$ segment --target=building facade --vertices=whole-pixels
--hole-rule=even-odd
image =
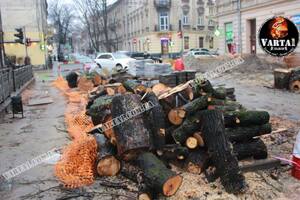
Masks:
[[[166,55],[176,54],[189,49],[196,48],[216,49],[217,42],[214,33],[216,25],[214,16],[215,14],[215,3],[211,0],[119,0],[110,6],[108,15],[109,20],[109,24],[113,24],[114,29],[111,34],[117,42],[114,50],[122,50],[146,52],[151,54]],[[180,29],[179,20],[181,20],[182,38],[179,33]]]
[[[45,65],[47,56],[46,40],[47,26],[47,0],[0,0],[0,7],[2,14],[2,21],[4,36],[5,47],[5,51],[6,55],[11,56],[16,56],[17,61],[21,63],[23,62],[26,55],[25,45],[19,44],[14,41],[17,38],[13,35],[18,32],[14,29],[19,28],[23,28],[25,31],[26,38],[30,38],[31,42],[31,45],[27,47],[27,53],[30,58],[33,65]]]
[[[300,19],[300,0],[234,0],[236,1],[228,0],[216,0],[218,28],[220,34],[218,38],[218,45],[221,54],[233,53],[252,54],[265,54],[261,47],[259,46],[258,33],[261,27],[266,20],[275,16],[282,16],[290,18],[294,23],[298,24],[298,30],[300,26],[299,20],[295,21],[294,19]],[[300,52],[300,48],[298,47],[295,52]]]

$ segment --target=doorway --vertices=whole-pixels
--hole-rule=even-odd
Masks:
[[[250,31],[250,50],[251,54],[256,54],[256,19],[251,19],[250,21],[249,19]]]

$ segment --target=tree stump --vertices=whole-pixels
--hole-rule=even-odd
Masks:
[[[289,85],[290,76],[291,74],[290,70],[286,69],[279,68],[274,70],[274,87],[278,89],[288,89]]]
[[[238,159],[241,160],[247,158],[252,157],[255,159],[266,159],[268,156],[267,148],[263,141],[261,139],[257,138],[258,139],[253,139],[249,141],[241,143],[238,143],[233,145],[233,150],[236,154]]]

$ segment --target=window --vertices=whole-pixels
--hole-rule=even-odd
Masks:
[[[214,38],[212,36],[209,41],[209,48],[212,49],[214,48]]]
[[[184,38],[184,49],[189,49],[189,38],[190,37],[186,36]]]
[[[204,24],[204,17],[202,16],[198,16],[198,25],[203,26]]]
[[[185,15],[183,17],[183,25],[188,25],[189,24],[188,17],[189,16]]]
[[[199,48],[203,48],[204,46],[204,38],[203,37],[199,37]]]
[[[214,26],[214,21],[213,20],[209,20],[208,23],[209,26]]]
[[[214,8],[213,7],[209,7],[209,15],[213,15],[214,13]]]
[[[168,13],[166,12],[161,12],[159,18],[160,31],[165,31],[169,29],[169,22]]]
[[[98,56],[98,59],[111,59],[112,57],[112,56],[108,54],[106,54]]]

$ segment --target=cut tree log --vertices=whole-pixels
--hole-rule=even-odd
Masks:
[[[176,75],[173,73],[169,74],[164,74],[159,76],[159,83],[165,84],[166,85],[169,87],[175,87],[177,83],[176,82]]]
[[[226,105],[222,106],[216,105],[210,105],[208,106],[208,110],[218,110],[222,112],[234,112],[242,110],[244,110],[242,106],[239,104],[235,105]]]
[[[201,89],[205,92],[209,94],[213,97],[219,99],[225,99],[226,97],[226,91],[221,91],[223,92],[215,90],[211,84],[210,81],[206,80],[202,82],[200,86]]]
[[[150,101],[152,105],[156,105],[150,110],[144,113],[145,120],[144,121],[150,131],[151,135],[151,139],[153,146],[154,149],[159,149],[165,145],[165,114],[162,107],[159,103],[159,101],[156,95],[152,92],[149,93],[148,92],[144,99],[147,103],[148,102]]]
[[[137,173],[138,189],[138,198],[136,199],[141,200],[152,200],[157,198],[157,194],[155,194],[153,190],[148,186],[147,185],[145,181],[145,178],[143,173],[139,173],[138,175]]]
[[[248,141],[254,137],[259,136],[266,134],[268,134],[272,132],[272,127],[270,123],[266,123],[268,124],[261,125],[257,125],[246,127],[242,127],[226,128],[226,135],[229,139],[231,141],[237,142]]]
[[[141,97],[140,95],[132,94],[124,94],[126,95],[115,96],[112,101],[112,117],[117,119],[121,118],[128,118],[122,123],[114,126],[114,130],[116,137],[117,141],[118,155],[124,160],[129,160],[133,159],[138,155],[140,151],[147,150],[150,148],[151,142],[150,138],[150,134],[144,122],[143,115],[139,115],[135,116],[134,115],[137,111],[134,109],[142,108]]]
[[[288,89],[289,85],[290,75],[291,75],[291,71],[287,69],[286,69],[279,68],[274,70],[274,87],[278,89]]]
[[[83,76],[79,78],[77,86],[81,91],[83,91],[87,92],[93,90],[94,86],[93,82],[92,81],[92,80],[87,79],[87,78]]]
[[[240,111],[238,112],[228,112],[224,113],[224,119],[226,128],[227,127],[242,126],[261,125],[268,123],[270,119],[270,116],[268,112],[264,111]]]
[[[176,143],[180,144],[184,144],[188,137],[192,135],[194,133],[200,130],[201,125],[200,122],[199,116],[201,112],[202,111],[200,111],[195,114],[191,116],[188,116],[184,121],[178,128],[173,131],[172,135]]]
[[[198,146],[203,147],[205,146],[204,141],[202,135],[202,133],[201,132],[197,132],[193,134],[193,137],[196,138]]]
[[[158,83],[156,84],[152,87],[152,91],[154,92],[156,96],[158,96],[163,93],[171,89],[171,88],[162,83]]]
[[[183,120],[186,116],[191,115],[200,110],[206,109],[208,105],[208,102],[209,100],[207,96],[202,96],[186,104],[179,108],[175,108],[171,110],[168,114],[169,121],[173,124],[176,125],[180,125],[183,121]]]
[[[127,90],[136,94],[143,94],[145,93],[147,88],[143,85],[137,81],[135,80],[127,80],[122,83],[126,90]]]
[[[114,155],[116,154],[116,150],[115,148],[103,135],[99,134],[95,134],[94,136],[97,142],[98,152],[97,159],[98,157],[97,171],[100,176],[115,176],[120,170],[121,166],[120,162]]]
[[[289,83],[289,87],[290,91],[298,93],[300,92],[300,71],[299,74],[292,76],[291,77]]]
[[[267,148],[263,141],[261,139],[257,138],[258,139],[253,139],[249,141],[241,143],[234,144],[233,146],[233,150],[236,154],[237,158],[240,160],[247,158],[252,157],[255,159],[266,159],[268,156]]]
[[[207,166],[209,159],[207,151],[203,149],[199,149],[191,151],[190,151],[189,155],[184,162],[184,169],[185,169],[189,172],[195,174],[201,174],[207,167]]]
[[[185,143],[188,148],[190,149],[194,149],[198,147],[198,140],[194,137],[188,137]]]
[[[176,160],[183,160],[187,158],[189,153],[188,149],[187,148],[177,144],[168,144],[170,145],[166,145],[160,149],[156,151],[156,153],[160,159],[165,160],[163,161]]]
[[[209,155],[210,156],[214,166],[216,167],[216,171],[220,176],[221,182],[225,189],[229,193],[239,193],[243,191],[246,187],[245,179],[240,170],[237,159],[234,155],[231,145],[227,138],[225,134],[225,129],[222,112],[215,110],[202,111],[201,120],[202,125],[201,130],[203,137],[205,143],[208,149]]]
[[[71,88],[76,88],[77,86],[78,77],[79,77],[78,73],[74,72],[71,72],[67,74],[66,79],[68,83],[68,86]]]
[[[169,169],[153,154],[148,152],[144,153],[141,153],[138,157],[138,164],[141,169],[144,173],[145,177],[145,181],[147,185],[148,185],[156,191],[157,191],[168,197],[174,195],[182,184],[182,177]]]
[[[93,104],[90,107],[87,111],[86,114],[90,116],[91,116],[93,124],[96,125],[103,123],[107,117],[111,115],[111,111],[112,99],[115,97],[106,95],[105,96],[101,96],[94,100]]]

